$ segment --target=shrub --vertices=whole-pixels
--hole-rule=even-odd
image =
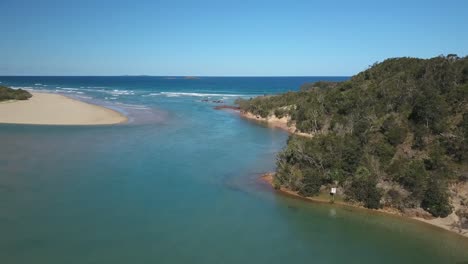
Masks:
[[[374,151],[377,157],[379,157],[381,163],[385,165],[389,163],[393,157],[395,153],[395,148],[391,145],[384,141],[377,143],[374,147]]]
[[[408,190],[412,192],[413,198],[417,199],[421,199],[427,187],[427,183],[428,175],[425,169],[424,163],[419,160],[413,160],[404,168],[402,173],[398,181]]]
[[[396,118],[392,116],[392,117],[387,118],[383,123],[381,127],[381,131],[385,136],[387,140],[390,144],[394,146],[398,145],[402,143],[406,137],[407,131],[404,126],[398,123],[395,119]]]
[[[377,180],[375,176],[371,175],[368,169],[364,167],[359,167],[348,190],[347,189],[347,194],[355,200],[359,201],[363,203],[365,207],[373,209],[377,209],[381,207],[380,202],[382,195],[382,190],[377,187]]]
[[[285,111],[285,110],[281,108],[277,108],[276,110],[275,108],[274,115],[279,118],[280,118],[284,117],[287,113],[287,111]]]
[[[446,217],[452,213],[452,208],[450,204],[446,188],[446,184],[445,184],[440,181],[436,180],[431,180],[428,188],[421,203],[421,207],[436,217]]]
[[[303,185],[299,192],[300,195],[307,196],[313,196],[318,194],[322,185],[322,180],[321,176],[316,170],[308,169],[304,171],[304,177],[302,183]]]

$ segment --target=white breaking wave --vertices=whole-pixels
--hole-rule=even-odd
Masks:
[[[113,96],[128,95],[134,95],[135,93],[134,91],[128,90],[119,90],[115,89],[111,91],[102,90],[105,92]]]
[[[162,95],[164,95],[168,97],[189,96],[192,97],[240,97],[245,96],[247,95],[237,94],[227,94],[207,93],[199,93],[181,92],[160,92],[159,94]],[[151,94],[149,95],[153,95],[153,94]],[[156,94],[154,94],[155,95],[158,95]]]
[[[10,88],[15,89],[23,89],[30,90],[34,90],[33,87],[29,86],[10,86]]]

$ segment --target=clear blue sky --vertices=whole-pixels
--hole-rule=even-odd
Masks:
[[[275,76],[352,75],[387,57],[407,56],[428,58],[442,54],[455,53],[462,57],[468,55],[468,0],[420,1],[332,1],[293,1],[241,1],[179,1],[175,0],[159,1],[100,1],[0,0],[0,75],[120,75],[124,74],[230,76]]]

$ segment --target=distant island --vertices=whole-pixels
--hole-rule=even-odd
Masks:
[[[31,93],[28,92],[28,91],[21,89],[14,89],[4,86],[0,86],[0,103],[1,101],[14,100],[26,100],[32,97]]]
[[[302,85],[300,91],[271,96],[262,96],[246,100],[241,98],[236,101],[243,116],[268,123],[286,129],[292,133],[285,148],[278,156],[276,172],[269,177],[274,188],[305,197],[329,197],[330,188],[336,188],[336,200],[373,209],[396,211],[400,214],[425,219],[432,223],[465,235],[468,233],[468,57],[461,58],[452,54],[429,59],[407,58],[393,58],[374,65],[344,82],[320,82]]]

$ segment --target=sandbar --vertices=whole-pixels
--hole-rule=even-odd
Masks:
[[[0,123],[26,124],[45,125],[106,125],[123,123],[128,120],[126,116],[116,111],[100,106],[83,102],[78,100],[72,99],[62,95],[47,93],[31,93],[33,96],[28,100],[15,100],[0,102]]]

